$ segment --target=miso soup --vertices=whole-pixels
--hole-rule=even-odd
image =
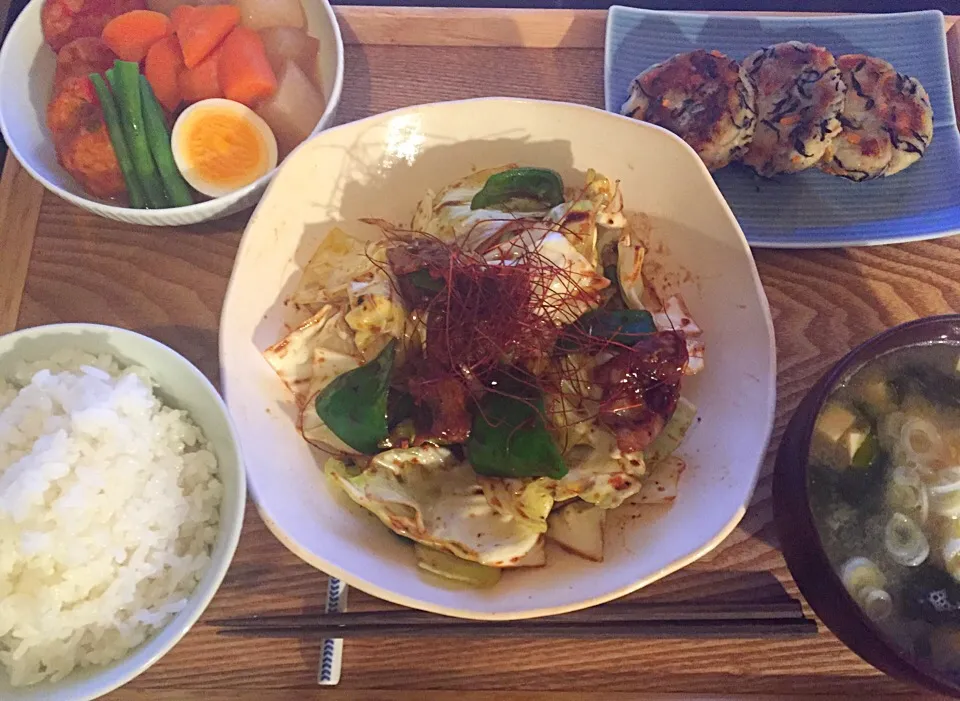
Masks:
[[[938,343],[898,349],[859,368],[831,394],[818,416],[811,441],[808,476],[811,508],[824,549],[848,591],[871,620],[907,655],[922,658],[934,667],[960,677],[960,345]]]

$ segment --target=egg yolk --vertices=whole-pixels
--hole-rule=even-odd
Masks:
[[[222,112],[198,114],[190,128],[186,141],[187,156],[196,177],[210,183],[231,184],[240,181],[251,182],[261,175],[265,168],[265,149],[260,135],[254,126],[240,116]]]

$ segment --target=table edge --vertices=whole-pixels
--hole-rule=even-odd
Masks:
[[[608,10],[525,9],[511,8],[466,8],[388,7],[351,5],[335,7],[335,12],[341,24],[345,44],[376,46],[460,46],[465,47],[603,49]],[[725,16],[774,16],[807,17],[839,16],[848,13],[794,12],[706,11],[701,14]],[[957,14],[944,17],[945,32],[952,30],[960,18]],[[417,22],[419,26],[413,33],[405,26],[401,32],[397,23]],[[512,26],[510,31],[504,31],[506,23]]]

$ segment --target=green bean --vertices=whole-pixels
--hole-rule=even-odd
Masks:
[[[140,89],[146,136],[150,150],[159,171],[165,189],[174,207],[188,206],[194,203],[189,187],[176,165],[171,147],[170,135],[163,112],[146,77],[140,74]]]
[[[90,77],[101,105],[105,124],[125,182],[131,207],[141,209],[145,207],[145,195],[134,166],[131,157],[120,122],[114,97],[100,74],[92,73]]]
[[[127,141],[130,147],[133,163],[144,188],[148,204],[152,208],[164,208],[170,205],[150,150],[145,132],[139,82],[139,64],[131,62],[116,60],[114,67],[114,74],[111,81],[120,109],[121,121]],[[108,72],[108,81],[112,78]]]

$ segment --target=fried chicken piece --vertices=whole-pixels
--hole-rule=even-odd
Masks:
[[[472,420],[467,407],[468,393],[462,382],[455,377],[443,376],[432,377],[428,376],[412,376],[408,381],[408,388],[417,405],[429,415],[429,424],[423,432],[418,425],[417,441],[434,440],[444,443],[461,443],[467,440],[470,432]]]
[[[58,52],[57,57],[53,91],[55,96],[69,79],[87,77],[92,73],[104,73],[113,66],[117,57],[109,47],[98,37],[84,37],[72,41],[66,45]]]
[[[115,17],[133,10],[146,9],[146,0],[46,0],[41,11],[41,24],[44,37],[49,46],[55,51],[59,51],[73,40],[84,37],[99,37],[107,23]]]
[[[47,124],[53,140],[59,162],[81,187],[94,196],[108,198],[120,195],[126,191],[125,184],[103,117],[92,83],[87,77],[68,79],[47,106]]]

